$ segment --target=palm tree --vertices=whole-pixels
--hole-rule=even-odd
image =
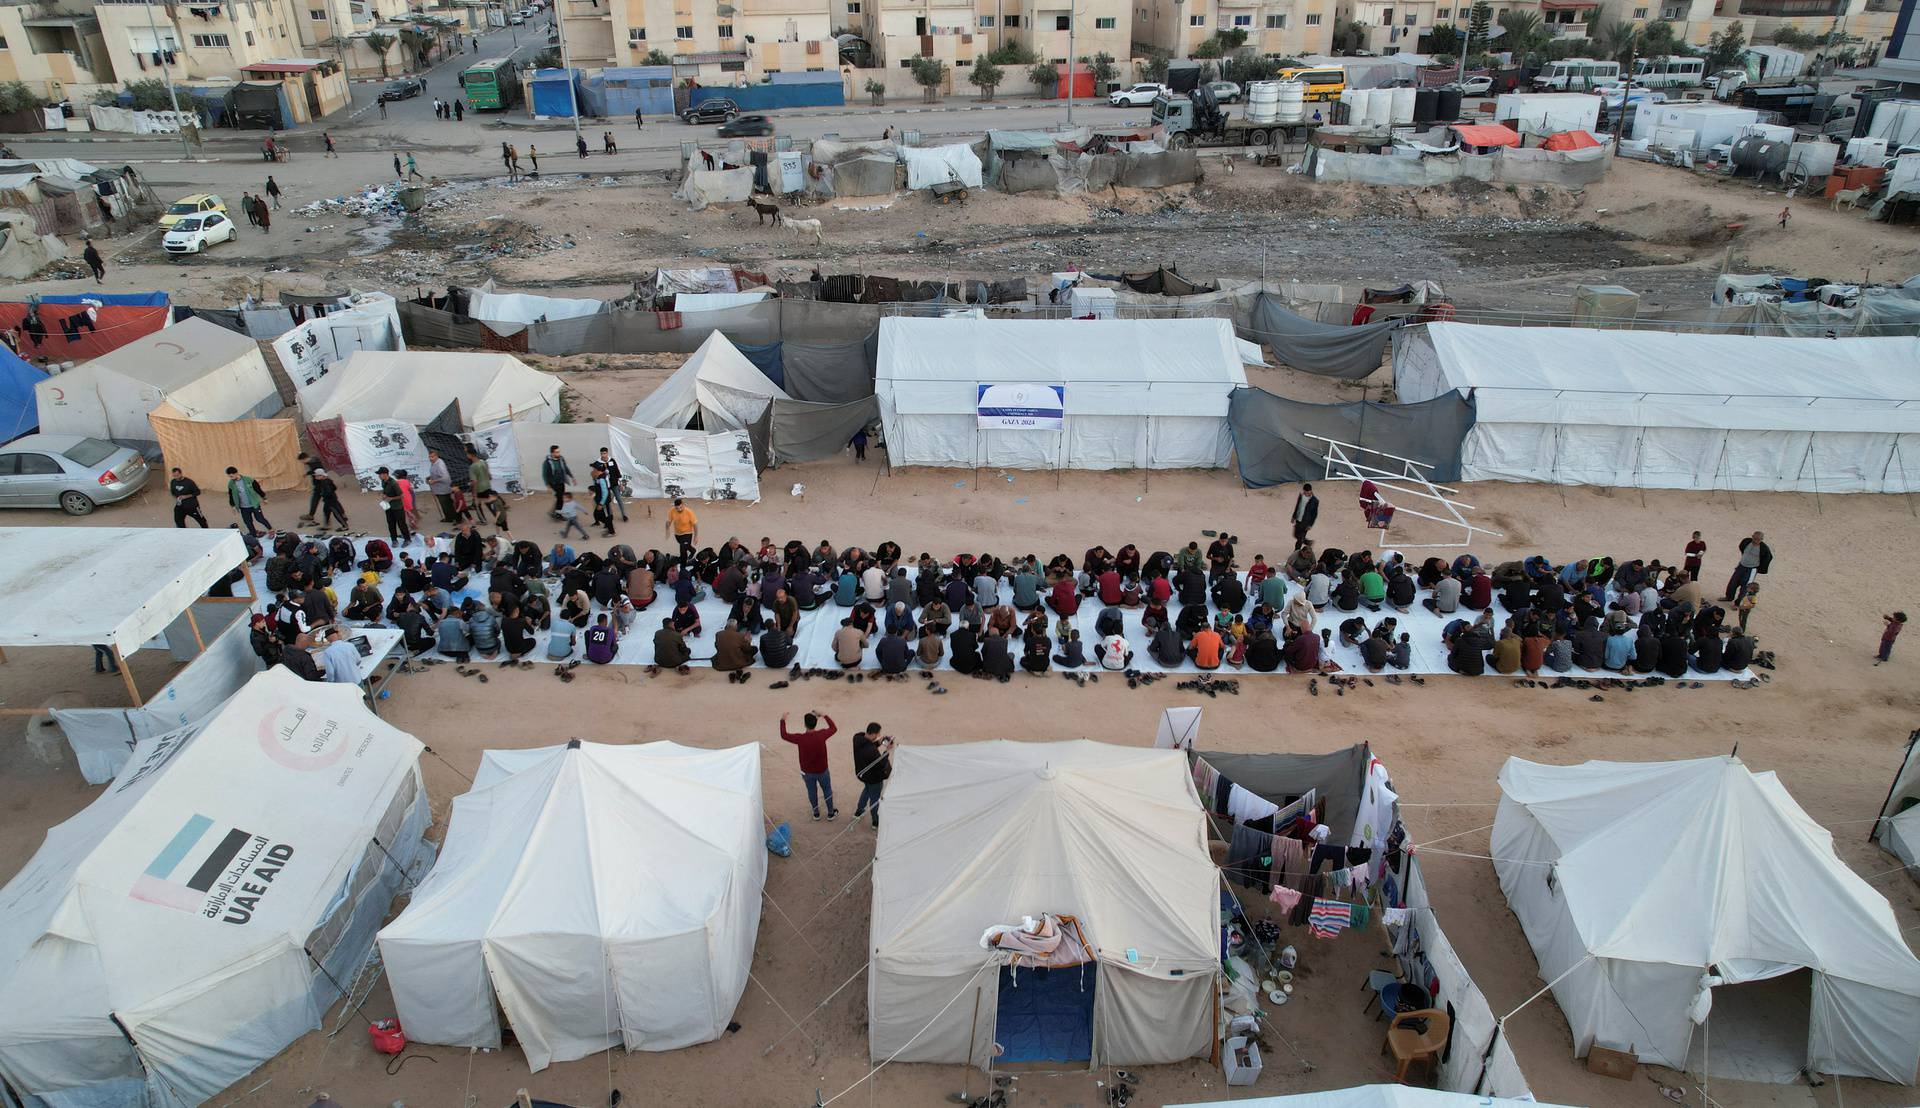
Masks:
[[[1633,26],[1623,21],[1615,21],[1600,27],[1597,42],[1600,57],[1616,61],[1624,66],[1636,51],[1639,37],[1638,32]]]
[[[1519,59],[1536,51],[1545,37],[1542,20],[1538,11],[1525,9],[1509,9],[1498,15],[1497,22],[1505,33],[1505,47]]]
[[[380,65],[383,79],[389,76],[388,61],[388,53],[396,41],[393,35],[376,31],[367,35],[365,41],[368,47],[375,53]]]

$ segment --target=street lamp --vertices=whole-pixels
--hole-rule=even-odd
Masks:
[[[146,5],[149,17],[150,29],[155,45],[155,49],[159,54],[163,78],[173,111],[177,119],[181,114],[176,91],[171,79],[167,57],[168,51],[160,37],[152,2]],[[183,147],[183,152],[188,160],[192,160],[193,153],[183,125],[179,132]]]

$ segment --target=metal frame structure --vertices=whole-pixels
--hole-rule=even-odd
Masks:
[[[1461,512],[1475,510],[1473,506],[1457,499],[1457,489],[1434,484],[1427,475],[1433,465],[1308,433],[1304,438],[1324,444],[1325,481],[1373,481],[1380,489],[1440,504],[1449,515],[1442,517],[1395,505],[1395,515],[1404,514],[1449,526],[1456,526],[1466,531],[1461,541],[1444,543],[1395,543],[1390,541],[1391,527],[1380,530],[1380,549],[1392,547],[1410,549],[1463,548],[1471,544],[1475,534],[1484,534],[1494,538],[1505,538],[1502,533],[1471,523]],[[1397,471],[1352,459],[1349,452],[1399,463]]]

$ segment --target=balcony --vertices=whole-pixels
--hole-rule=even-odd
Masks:
[[[1780,18],[1809,17],[1833,17],[1844,13],[1846,6],[1845,0],[1740,0],[1738,10],[1741,15]]]

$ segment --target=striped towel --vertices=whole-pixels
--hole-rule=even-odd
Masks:
[[[1328,939],[1335,937],[1351,925],[1351,906],[1343,902],[1322,899],[1316,901],[1309,914],[1308,925],[1310,934],[1317,938]]]

